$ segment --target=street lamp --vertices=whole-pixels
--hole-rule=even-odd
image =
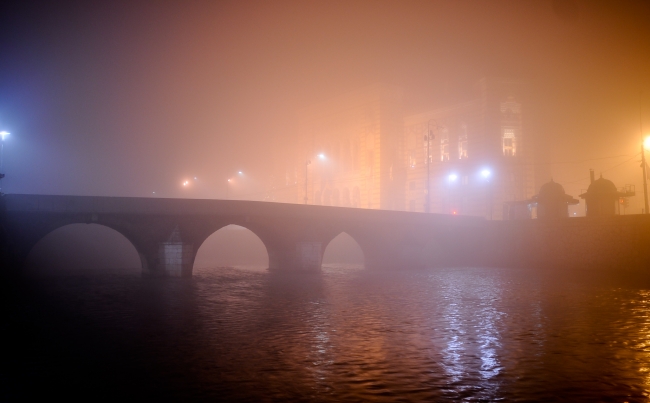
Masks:
[[[649,214],[649,208],[647,189],[647,167],[645,157],[645,149],[650,148],[650,136],[646,136],[642,144],[641,150],[641,155],[642,159],[641,163],[641,167],[643,171],[643,177],[644,197],[644,201],[645,205],[644,214]]]
[[[3,152],[4,142],[6,138],[7,137],[11,134],[10,133],[6,131],[0,131],[1,144],[0,147],[0,171],[2,171],[3,165],[3,158],[2,160],[3,154],[2,155]]]
[[[304,200],[304,205],[308,204],[308,168],[310,164],[311,166],[311,160],[307,159],[305,163],[305,179]],[[317,155],[318,159],[323,161],[327,159],[324,153],[321,153]]]
[[[226,199],[230,199],[230,188],[233,183],[235,183],[235,178],[233,177],[227,179],[227,190]],[[241,171],[237,171],[237,175],[241,177],[245,176],[244,175],[243,171],[239,170]]]
[[[10,133],[6,131],[0,131],[0,136],[1,140],[0,145],[0,182],[4,176],[3,172],[2,174],[3,168],[3,155],[4,141],[6,137],[10,135]],[[2,187],[0,185],[0,193],[1,191]]]
[[[308,204],[308,168],[311,163],[311,160],[307,159],[305,165],[305,184],[304,203],[305,205]]]

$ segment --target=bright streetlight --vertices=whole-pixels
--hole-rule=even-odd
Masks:
[[[487,179],[488,178],[491,176],[491,171],[488,169],[483,169],[481,172],[481,176]]]
[[[645,157],[645,150],[650,148],[650,135],[644,138],[642,144],[641,159],[642,157],[641,163],[641,167],[643,171],[643,177],[644,199],[644,213],[649,214],[650,212],[648,211],[649,207],[647,191],[647,165]]]
[[[449,173],[448,178],[449,182],[454,182],[458,179],[458,175],[454,173],[450,174]]]

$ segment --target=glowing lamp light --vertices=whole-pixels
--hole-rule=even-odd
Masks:
[[[238,172],[239,175],[243,175],[243,172],[242,171],[238,171]]]
[[[10,133],[6,131],[0,131],[0,136],[2,141],[4,141],[6,137],[10,135]]]
[[[322,160],[325,160],[326,158],[324,154],[322,153],[318,155],[318,158]]]
[[[459,177],[455,174],[452,174],[448,175],[448,178],[449,182],[455,182],[458,178]]]
[[[643,144],[645,149],[650,149],[650,135],[648,135],[644,140]],[[1,132],[0,134],[2,134]]]
[[[185,187],[189,185],[189,180],[188,182],[187,180],[183,182],[183,186],[185,186]]]
[[[453,215],[457,215],[457,211],[455,210],[453,211],[452,212]]]
[[[487,169],[483,169],[481,172],[481,176],[485,178],[487,178],[491,176],[491,171]]]
[[[232,179],[231,179],[226,180],[230,183],[231,181],[232,183]]]

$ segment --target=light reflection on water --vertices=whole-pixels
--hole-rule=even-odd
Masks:
[[[251,401],[301,400],[326,401],[647,401],[650,381],[650,290],[547,279],[529,272],[501,269],[476,268],[391,272],[374,272],[348,266],[327,266],[321,274],[285,273],[224,268],[198,270],[190,280],[153,280],[123,273],[50,277],[40,285],[42,303],[65,313],[70,329],[61,331],[63,336],[87,340],[87,332],[75,337],[75,329],[96,329],[106,341],[81,347],[93,360],[83,369],[90,374],[96,367],[129,367],[141,377],[135,385],[149,392],[154,390],[169,398]],[[113,349],[109,358],[96,351],[108,345]],[[39,356],[33,365],[51,365]],[[71,363],[69,373],[76,373],[81,369]]]

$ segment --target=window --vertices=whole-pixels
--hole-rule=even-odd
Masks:
[[[446,127],[443,127],[441,131],[441,136],[440,143],[441,161],[449,161],[449,135],[448,131]]]
[[[502,113],[507,115],[510,114],[519,114],[521,111],[521,104],[515,101],[513,97],[508,97],[510,98],[506,101],[501,103],[500,108]]]
[[[343,190],[342,194],[343,204],[344,207],[348,207],[351,205],[351,201],[349,188],[345,187]]]
[[[467,150],[468,143],[467,136],[467,126],[464,124],[462,124],[460,129],[460,133],[458,139],[458,153],[459,159],[465,159],[468,157]]]
[[[335,206],[340,206],[340,193],[338,188],[335,188],[332,193],[332,205]]]
[[[502,144],[503,154],[505,156],[516,156],[516,141],[515,130],[511,128],[503,128]]]
[[[332,205],[331,204],[331,193],[330,189],[325,189],[325,191],[323,193],[323,205],[328,206]]]
[[[415,168],[416,165],[415,150],[411,149],[410,151],[409,149],[409,167],[411,168]]]

